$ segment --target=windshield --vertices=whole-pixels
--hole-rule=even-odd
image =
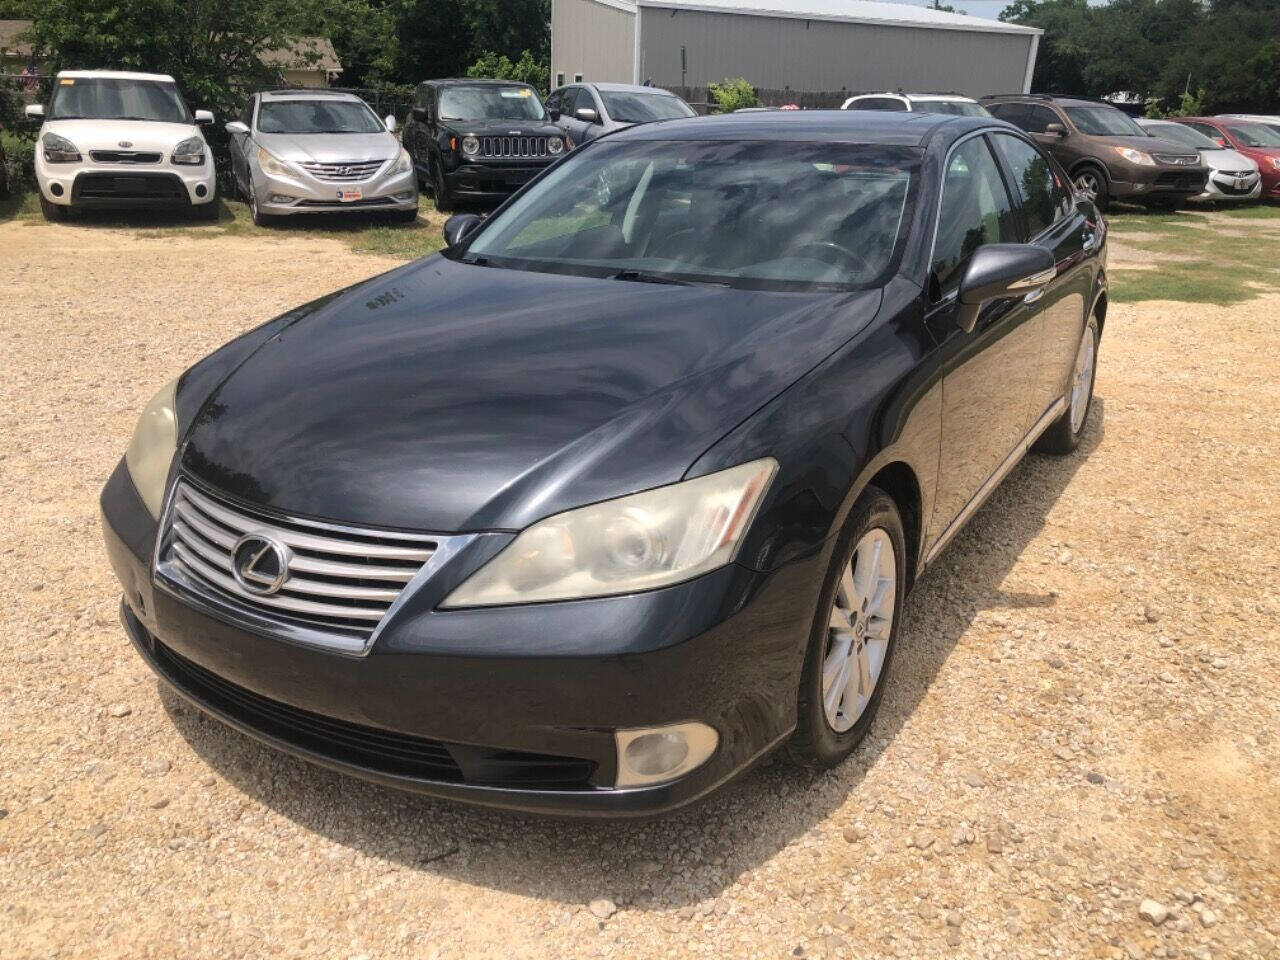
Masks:
[[[1255,148],[1265,148],[1280,147],[1280,131],[1270,126],[1258,123],[1233,123],[1225,125],[1228,130],[1239,142],[1248,147]]]
[[[544,120],[545,114],[542,103],[532,88],[525,86],[476,85],[449,87],[441,91],[439,103],[439,116],[441,120]]]
[[[615,122],[636,124],[671,119],[692,117],[696,115],[690,107],[677,97],[658,94],[600,91],[600,95],[606,112]]]
[[[1183,124],[1173,123],[1160,123],[1145,127],[1146,132],[1151,136],[1169,140],[1198,149],[1219,149],[1218,145],[1211,139],[1199,132]]]
[[[382,123],[365,103],[353,101],[318,100],[290,100],[286,101],[263,101],[259,107],[258,130],[267,134],[367,134],[381,132],[384,128]]]
[[[1097,136],[1144,136],[1148,135],[1134,120],[1117,108],[1100,105],[1096,106],[1066,106],[1064,110],[1082,134]]]
[[[132,79],[59,77],[55,85],[48,119],[58,120],[73,119],[136,120],[179,123],[192,123],[192,118],[174,83],[170,82]]]
[[[948,100],[934,100],[924,101],[918,100],[913,102],[913,109],[918,112],[975,117],[988,117],[992,115],[979,104],[962,101]]]
[[[904,243],[920,158],[919,150],[898,147],[792,142],[605,141],[575,152],[485,225],[458,257],[492,266],[662,282],[703,282],[759,289],[847,289],[881,285],[895,264]]]

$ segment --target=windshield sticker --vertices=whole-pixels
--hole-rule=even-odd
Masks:
[[[73,78],[60,78],[60,84],[64,86],[70,86],[74,85],[75,81]]]
[[[502,90],[500,93],[503,98],[518,99],[531,97],[532,91],[526,88],[517,90]]]

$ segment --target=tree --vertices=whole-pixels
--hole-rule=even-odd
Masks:
[[[529,50],[524,50],[515,63],[507,56],[488,51],[466,71],[467,77],[503,79],[529,84],[545,96],[549,91],[550,74],[548,63],[537,61]]]
[[[720,113],[730,113],[739,109],[759,106],[760,102],[752,85],[745,78],[725,79],[721,84],[713,83],[709,84],[708,89],[709,96],[714,100]]]
[[[408,84],[427,79],[462,75],[482,57],[490,53],[519,61],[526,49],[538,63],[550,64],[550,0],[392,0],[392,29],[397,39],[391,72],[394,79]]]

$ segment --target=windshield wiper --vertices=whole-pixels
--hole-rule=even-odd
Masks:
[[[610,279],[633,282],[662,284],[686,286],[696,286],[693,282],[661,274],[651,273],[633,269],[622,269]]]

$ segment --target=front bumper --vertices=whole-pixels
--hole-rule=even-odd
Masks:
[[[501,200],[513,194],[559,158],[555,157],[546,160],[521,162],[464,163],[451,171],[446,170],[444,174],[447,188],[457,197],[478,200]]]
[[[1215,172],[1210,175],[1205,191],[1192,199],[1199,201],[1209,201],[1222,202],[1239,201],[1243,202],[1256,200],[1262,195],[1263,185],[1260,174],[1254,173],[1242,178],[1227,175]]]
[[[163,680],[202,709],[259,740],[324,766],[377,782],[430,795],[520,811],[593,816],[654,815],[672,810],[706,795],[783,741],[795,725],[796,690],[826,558],[819,553],[766,575],[733,565],[678,586],[631,596],[520,607],[443,611],[406,604],[386,623],[366,657],[353,657],[298,645],[242,629],[153,584],[150,567],[157,528],[121,465],[102,492],[106,548],[124,591],[123,619],[136,648]],[[613,730],[689,721],[707,723],[719,733],[719,747],[707,762],[677,781],[653,787],[613,789],[617,764]],[[534,781],[533,767],[556,782],[551,789]]]
[[[321,180],[301,173],[288,177],[269,174],[255,166],[252,172],[259,210],[270,215],[294,215],[312,213],[391,211],[413,210],[418,207],[417,181],[413,170],[392,174],[380,173],[365,181],[342,183]],[[359,200],[341,200],[338,194],[357,190],[361,193]],[[290,199],[277,202],[277,197]]]
[[[1140,201],[1148,198],[1153,199],[1192,198],[1203,192],[1206,188],[1209,172],[1207,168],[1183,167],[1167,165],[1154,166],[1114,165],[1109,169],[1111,197]]]
[[[180,166],[167,163],[145,164],[95,163],[91,161],[69,164],[52,164],[45,161],[41,150],[37,149],[35,165],[38,185],[45,200],[56,205],[87,209],[121,209],[159,207],[184,208],[214,202],[216,198],[216,173],[212,161],[207,157],[201,166]]]

